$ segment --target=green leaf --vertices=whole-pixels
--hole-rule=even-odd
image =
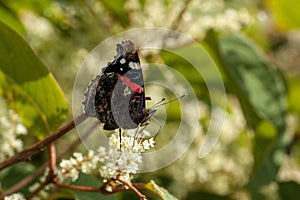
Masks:
[[[280,28],[285,29],[295,29],[300,28],[300,15],[299,11],[300,9],[300,5],[298,0],[288,0],[290,1],[282,0],[268,0],[270,1],[265,1],[267,6],[271,11],[275,19],[275,21]]]
[[[300,96],[299,90],[300,92],[300,76],[298,75],[296,76],[294,76],[287,81],[287,83],[289,90],[289,108],[299,116],[300,116],[300,106],[299,102]]]
[[[21,34],[25,33],[25,29],[23,25],[17,16],[9,9],[1,5],[0,6],[0,21],[1,21],[9,26],[13,29],[20,34]]]
[[[255,45],[243,36],[238,35],[222,37],[218,41],[214,33],[211,30],[206,39],[206,43],[220,68],[225,74],[230,82],[228,84],[233,87],[233,90],[240,100],[241,106],[248,123],[255,129],[255,145],[254,149],[255,163],[252,176],[249,183],[250,189],[251,187],[254,194],[260,186],[265,185],[274,180],[283,159],[286,142],[284,139],[285,124],[286,108],[286,91],[284,82],[280,73],[271,66],[264,57],[262,53],[257,49]]]
[[[186,198],[186,199],[191,200],[203,200],[201,199],[206,200],[229,200],[233,199],[228,196],[223,196],[219,195],[206,192],[198,191],[197,192],[193,192],[189,193],[187,197]]]
[[[17,165],[14,165],[11,167],[4,169],[0,174],[0,185],[1,189],[6,190],[11,187],[18,183],[26,177],[33,173],[36,169],[32,164],[28,163],[21,163]],[[23,188],[18,192],[20,192],[24,194],[28,193],[28,186]]]
[[[96,199],[107,200],[117,200],[116,195],[102,195],[101,193],[91,192],[86,192],[73,190],[71,191],[70,189],[70,191],[74,196],[77,200],[92,200]],[[96,178],[93,176],[91,176],[81,173],[79,177],[74,183],[74,185],[88,186],[91,187],[99,187],[101,186],[101,182]]]
[[[269,63],[266,60],[260,51],[256,48],[255,44],[251,42],[243,36],[239,35],[221,37],[218,42],[217,39],[212,30],[207,36],[206,43],[216,62],[220,68],[226,75],[233,90],[240,100],[242,108],[249,124],[254,127],[258,126],[261,122],[261,120],[269,120],[278,130],[283,131],[285,128],[285,117],[287,108],[286,101],[286,90],[283,78],[279,72]]]
[[[287,110],[286,101],[286,92],[284,82],[280,74],[266,61],[264,57],[255,46],[255,45],[246,39],[240,36],[229,36],[220,39],[221,48],[225,59],[229,69],[240,84],[242,91],[247,97],[250,104],[263,121],[254,125],[256,132],[254,153],[255,159],[254,173],[250,181],[249,185],[256,188],[261,185],[265,185],[274,180],[276,175],[283,160],[285,143],[283,135],[285,130],[285,118]],[[260,128],[265,124],[269,124],[267,129],[266,127]],[[266,135],[271,135],[267,141],[266,139]],[[272,126],[274,126],[276,130],[273,130]]]
[[[226,63],[228,62],[227,69],[234,77],[240,86],[240,94],[245,95],[254,109],[261,118],[269,120],[280,130],[284,129],[285,118],[287,106],[286,103],[286,92],[284,82],[280,74],[275,69],[264,57],[261,52],[257,49],[255,45],[244,37],[240,36],[228,36],[220,38],[220,44]]]
[[[0,92],[7,100],[9,107],[13,108],[22,118],[23,122],[34,135],[41,138],[51,131],[55,131],[58,127],[65,119],[68,106],[62,91],[52,75],[24,40],[19,35],[6,25],[0,23]]]
[[[155,194],[159,196],[161,199],[166,200],[177,200],[177,198],[176,198],[170,194],[167,190],[157,185],[154,181],[149,181],[151,182],[147,183],[146,188],[147,189],[151,191]]]
[[[300,199],[300,185],[297,183],[290,181],[288,182],[280,182],[278,183],[279,187],[279,193],[282,200],[289,200]]]
[[[219,68],[223,73],[225,75],[225,79],[229,81],[228,85],[237,96],[238,97],[244,114],[248,124],[250,127],[254,126],[259,123],[262,119],[261,118],[255,109],[251,104],[249,97],[248,99],[248,94],[246,90],[247,89],[243,87],[243,83],[240,78],[238,72],[235,68],[236,67],[232,67],[226,62],[224,53],[221,50],[221,48],[217,37],[214,31],[210,30],[206,35],[205,41],[203,45],[210,54],[213,59]]]
[[[124,8],[125,4],[126,1],[120,0],[113,0],[115,1],[107,0],[101,0],[102,3],[105,8],[109,11],[110,11],[113,16],[118,19],[121,24],[123,27],[127,27],[129,24],[129,18],[128,14]]]

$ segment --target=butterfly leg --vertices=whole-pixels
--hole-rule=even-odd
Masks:
[[[136,140],[138,136],[140,125],[138,125],[138,126],[135,133],[133,142],[132,147],[133,147]]]
[[[138,126],[134,136],[133,145],[131,146],[134,146],[134,142],[138,140],[138,137],[141,132],[145,130],[146,126],[143,126],[141,130],[140,128],[142,127],[139,125]]]
[[[155,117],[151,118],[155,121],[156,121],[159,126],[159,128],[157,132],[154,137],[154,142],[155,140],[162,128],[162,125]]]
[[[122,132],[120,127],[119,130],[119,138],[120,144],[119,142],[120,151],[121,151],[122,137]]]

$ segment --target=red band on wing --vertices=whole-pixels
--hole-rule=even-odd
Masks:
[[[126,84],[133,92],[142,93],[143,91],[143,87],[142,87],[135,83],[131,82],[131,80],[129,78],[125,77],[121,76],[123,75],[117,74],[119,78],[120,78],[122,82]]]

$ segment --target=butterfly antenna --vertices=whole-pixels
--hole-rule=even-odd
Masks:
[[[121,151],[122,141],[122,132],[120,127],[119,130],[119,140],[120,138],[119,142],[120,141],[119,145],[120,149],[120,153],[122,150]]]
[[[161,100],[154,104],[148,109],[150,109],[154,108],[161,104],[162,102],[166,100],[166,98],[162,98]]]
[[[186,95],[185,94],[177,98],[175,98],[169,101],[165,102],[162,102],[166,99],[164,97],[163,99],[152,106],[149,108],[153,109],[163,105],[168,104],[174,101],[177,101],[185,97]]]
[[[160,132],[162,128],[162,124],[158,121],[160,120],[157,120],[154,116],[152,119],[157,122],[157,123],[159,126],[159,128],[153,139],[154,139],[154,142],[156,138]]]

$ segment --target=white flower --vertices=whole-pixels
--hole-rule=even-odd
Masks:
[[[74,169],[71,169],[68,175],[70,176],[68,177],[71,177],[73,182],[77,180],[79,175],[79,171],[77,169],[73,168]]]
[[[55,172],[57,175],[58,179],[62,182],[67,180],[71,180],[73,181],[77,180],[79,176],[79,172],[87,173],[91,173],[94,169],[96,169],[97,165],[103,161],[104,161],[104,157],[106,156],[105,152],[105,148],[99,148],[97,154],[92,150],[89,151],[87,156],[83,156],[83,154],[78,152],[74,152],[72,157],[68,159],[64,159],[59,163],[60,168]]]
[[[48,199],[49,195],[49,194],[48,190],[49,191],[55,186],[52,184],[48,184],[48,185],[38,192],[32,199],[40,200],[41,199]],[[46,180],[46,176],[47,178],[49,172],[49,168],[46,168],[44,172],[43,176],[40,177],[38,182],[35,182],[34,184],[30,186],[28,190],[30,191],[28,192],[34,192],[41,186],[41,182],[42,183]]]
[[[8,196],[6,196],[5,195],[4,200],[25,200],[25,198],[23,194],[19,193],[15,193]]]
[[[106,185],[105,190],[109,192],[112,192],[113,190],[112,186],[108,185]]]
[[[93,150],[89,150],[88,155],[88,157],[92,157],[96,154],[95,153]]]
[[[76,162],[82,162],[83,161],[83,157],[82,153],[76,152],[74,153],[73,154],[74,158],[75,156]]]
[[[7,108],[5,102],[0,97],[0,104],[1,108],[0,119],[0,161],[4,160],[4,159],[13,155],[17,152],[21,151],[23,148],[23,141],[17,137],[20,135],[24,135],[27,134],[27,129],[26,129],[18,115],[12,110],[7,110]]]
[[[31,192],[35,191],[40,185],[40,183],[36,182],[34,184],[30,186],[28,190]]]
[[[147,150],[151,148],[152,147],[154,147],[155,143],[153,138],[151,138],[148,140],[143,141],[142,145],[143,145],[144,150]]]
[[[16,125],[16,133],[19,135],[26,135],[27,134],[27,130],[25,126],[22,124],[20,123]]]
[[[136,134],[137,130],[128,130],[123,132],[123,134],[120,142],[119,132],[112,134],[109,138],[109,145],[107,149],[103,147],[98,148],[97,152],[90,150],[87,156],[85,156],[81,153],[75,152],[71,158],[62,160],[59,165],[60,169],[56,170],[57,178],[58,176],[59,181],[65,181],[70,180],[74,181],[78,178],[79,172],[87,173],[91,173],[100,164],[99,172],[101,176],[105,179],[120,177],[121,179],[129,182],[132,178],[131,174],[136,174],[139,168],[139,164],[142,163],[142,158],[141,153],[153,147],[155,143],[153,138],[148,139],[138,138],[134,138]]]
[[[254,17],[251,16],[247,8],[242,6],[238,8],[231,8],[226,4],[224,0],[191,0],[188,5],[185,5],[184,1],[176,0],[169,0],[167,4],[159,0],[146,0],[142,2],[135,0],[130,0],[125,3],[125,8],[130,15],[130,21],[132,26],[137,27],[161,27],[172,28],[176,27],[177,30],[193,37],[200,38],[204,37],[206,31],[211,28],[215,29],[222,32],[238,32],[243,26],[248,25],[254,22]],[[166,41],[164,34],[159,37],[155,37],[155,41],[162,43]],[[153,39],[148,41],[153,43]],[[144,9],[138,9],[142,7]]]
[[[130,182],[132,178],[131,174],[136,174],[139,168],[139,164],[142,163],[142,158],[141,153],[149,149],[154,146],[154,142],[153,138],[148,139],[138,138],[134,138],[137,130],[128,130],[122,135],[121,144],[121,151],[120,148],[120,142],[119,135],[117,132],[111,135],[109,139],[109,143],[108,152],[99,171],[101,176],[106,179],[116,178],[117,176],[123,180]],[[101,147],[100,151],[102,154],[105,149]]]

